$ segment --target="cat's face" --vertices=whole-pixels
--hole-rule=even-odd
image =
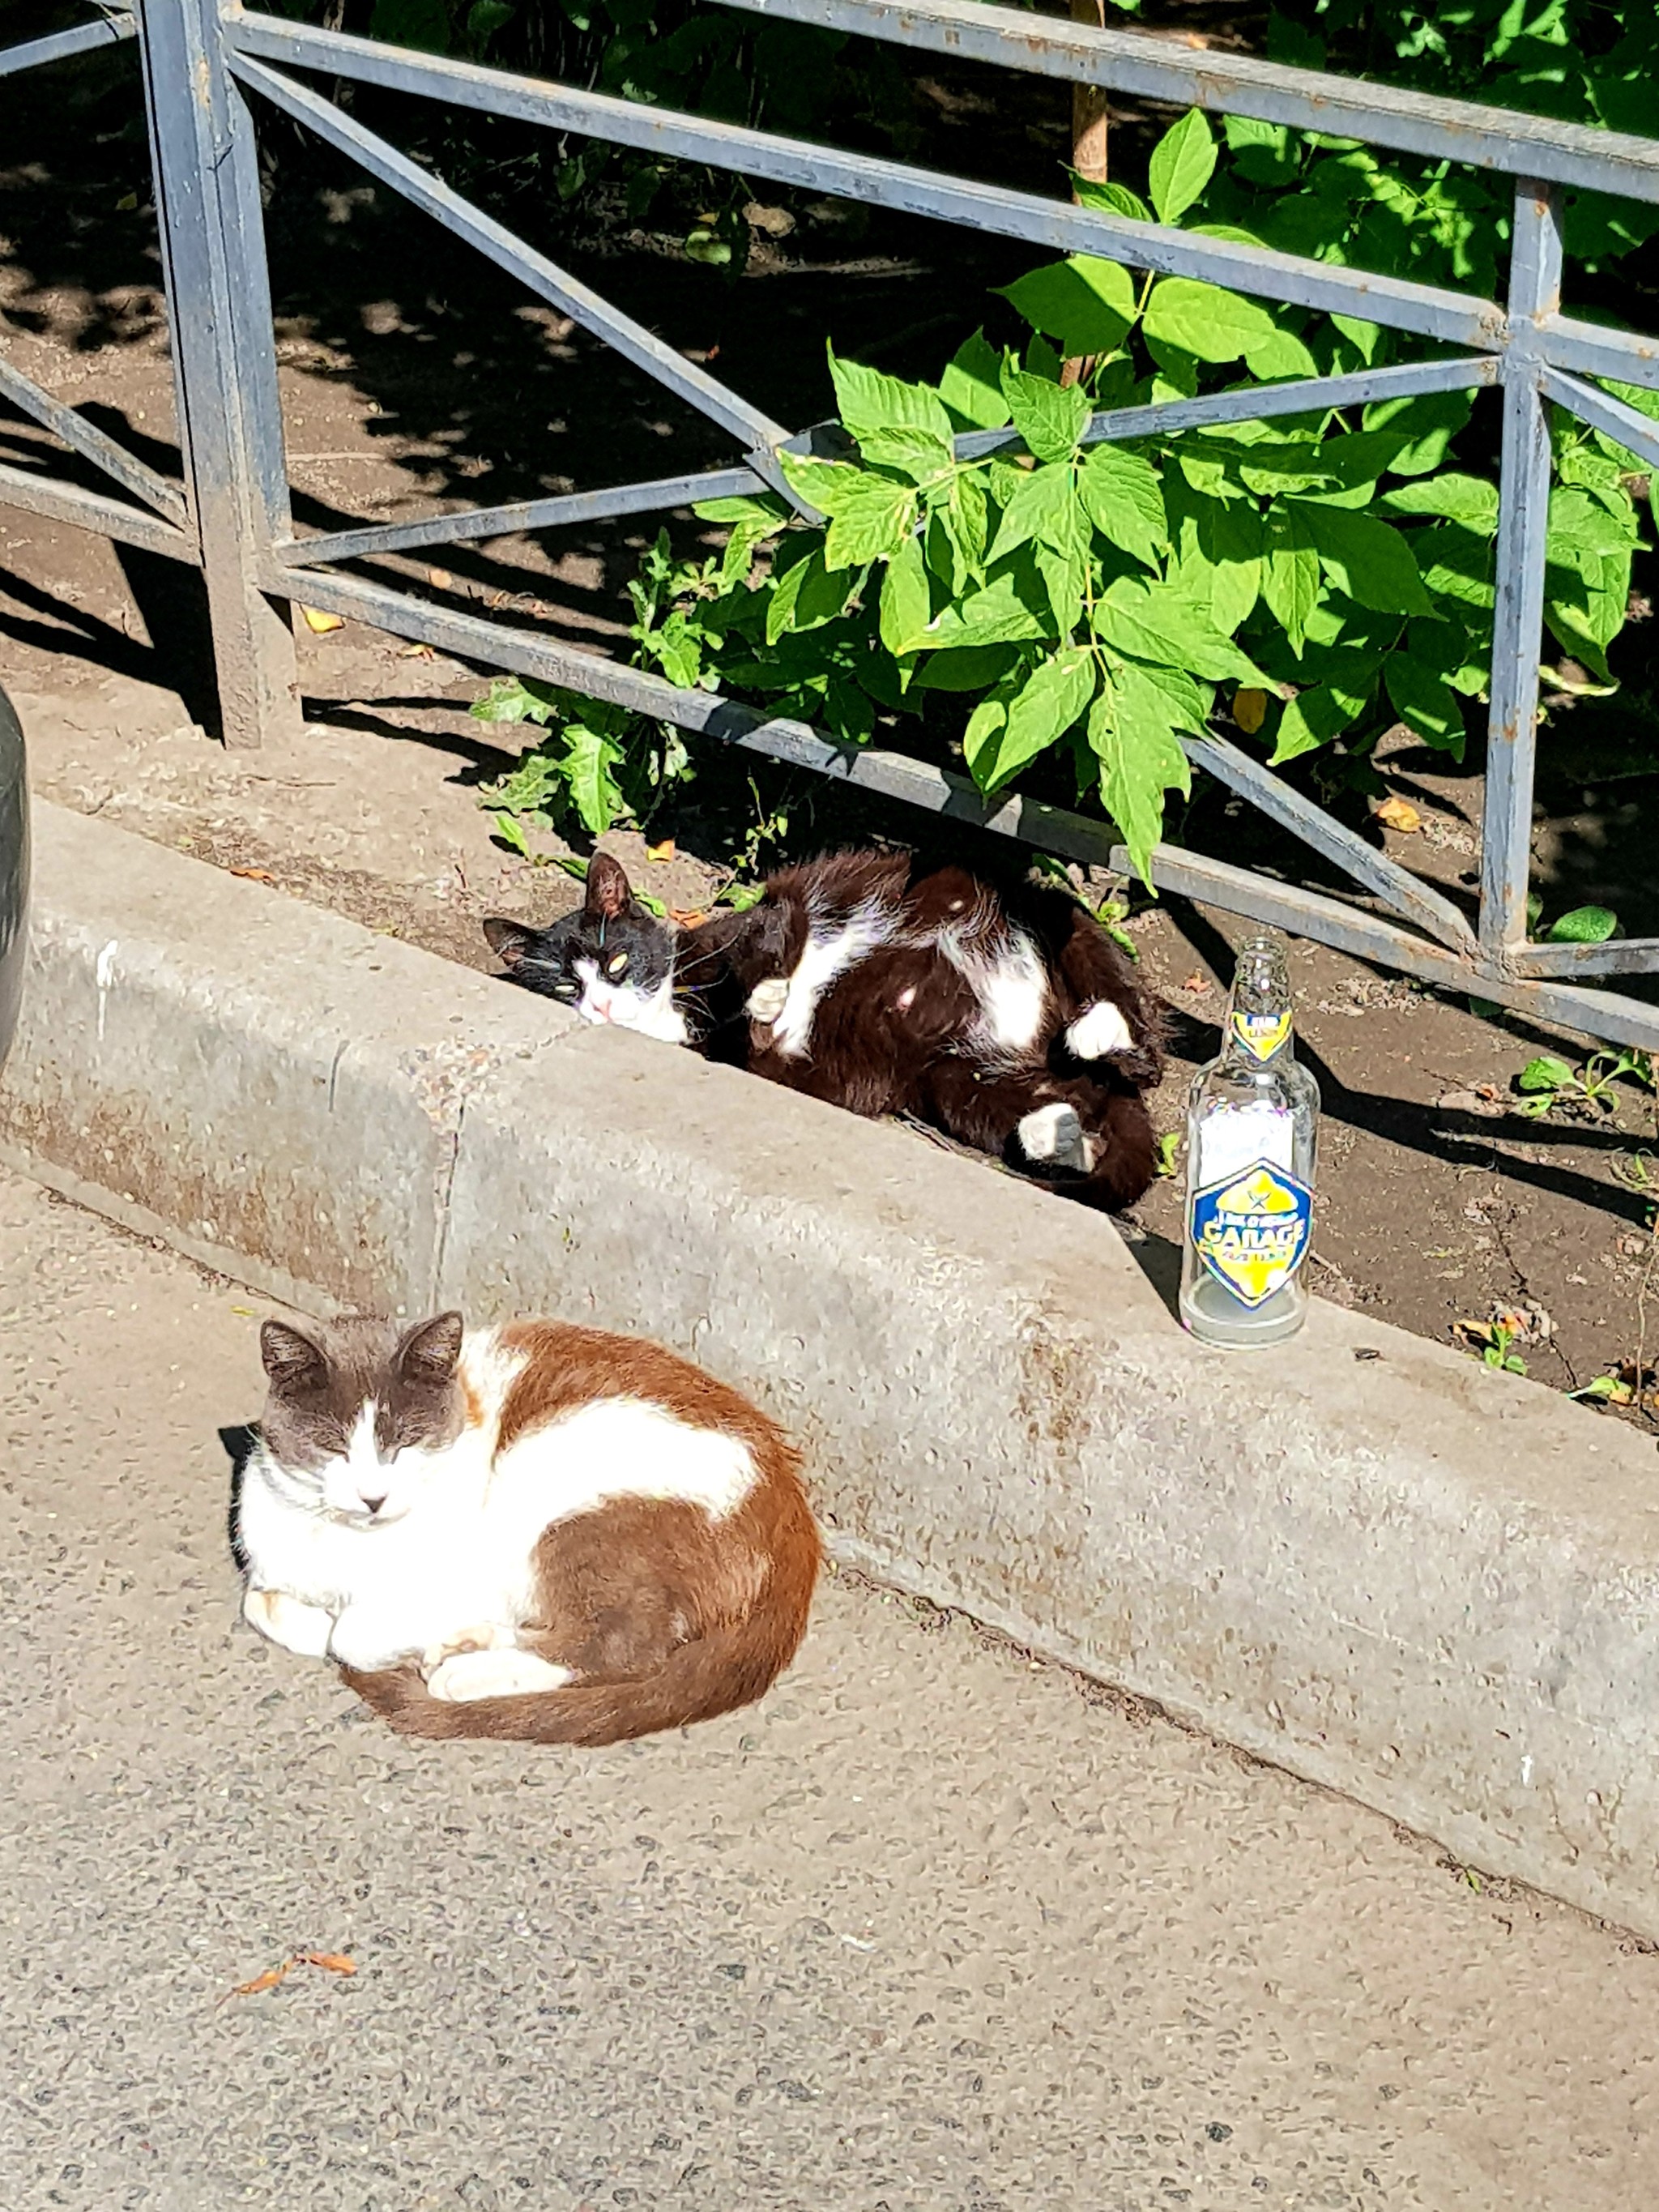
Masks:
[[[571,1007],[586,1021],[627,1028],[664,1041],[684,1044],[690,1030],[674,997],[674,944],[672,933],[635,901],[627,877],[617,861],[601,853],[591,862],[583,906],[541,933],[509,921],[492,919],[484,923],[485,933],[496,953],[525,986]]]
[[[270,1389],[260,1425],[263,1440],[295,1497],[342,1520],[371,1526],[400,1520],[427,1487],[443,1454],[459,1435],[466,1413],[457,1372],[464,1329],[460,1314],[448,1313],[407,1329],[380,1318],[351,1317],[307,1332],[272,1319],[261,1328],[261,1351]]]

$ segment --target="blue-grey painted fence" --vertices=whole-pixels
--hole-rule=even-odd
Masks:
[[[1312,938],[1436,985],[1470,991],[1599,1039],[1659,1049],[1659,1007],[1584,983],[1604,975],[1659,973],[1659,939],[1583,946],[1528,942],[1528,860],[1550,471],[1547,406],[1563,407],[1659,469],[1659,425],[1586,378],[1659,388],[1659,340],[1562,315],[1559,193],[1568,187],[1659,202],[1659,143],[1026,15],[972,0],[723,0],[721,4],[1182,106],[1199,106],[1509,173],[1516,191],[1508,297],[1498,301],[1183,232],[447,58],[410,52],[213,0],[103,0],[100,21],[0,52],[0,77],[138,35],[164,252],[185,480],[173,485],[13,368],[0,362],[0,393],[103,471],[128,500],[0,465],[0,500],[198,565],[209,592],[226,742],[257,744],[298,716],[289,603],[301,586],[307,604],[626,708],[1088,862],[1128,866],[1109,825],[1028,798],[986,801],[967,781],[878,747],[843,747],[803,724],[425,601],[340,565],[427,545],[545,530],[765,488],[785,492],[778,452],[811,449],[823,426],[790,434],[290,72],[311,70],[886,207],[1377,323],[1459,349],[1459,356],[1096,414],[1085,439],[1113,441],[1419,392],[1499,386],[1504,396],[1497,600],[1479,923],[1219,734],[1187,742],[1192,761],[1340,868],[1379,911],[1166,845],[1152,859],[1158,885]],[[739,449],[728,469],[410,521],[296,538],[289,509],[249,92],[300,121],[719,424]],[[958,438],[964,459],[1018,445],[1006,429]]]

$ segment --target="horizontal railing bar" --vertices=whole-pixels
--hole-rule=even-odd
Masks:
[[[1294,69],[1230,52],[1188,50],[1141,33],[1072,24],[968,0],[724,0],[742,9],[1073,82],[1084,82],[1183,107],[1194,105],[1407,152],[1647,200],[1659,200],[1659,144],[1647,138],[1331,74]]]
[[[674,687],[664,678],[562,645],[518,627],[494,624],[356,577],[313,571],[306,577],[307,600],[319,608],[495,668],[510,670],[891,798],[1027,842],[1052,854],[1133,874],[1133,865],[1109,825],[1028,798],[988,800],[964,779],[879,748],[837,745],[793,718],[770,717],[719,695]],[[1582,992],[1503,975],[1494,976],[1395,926],[1330,898],[1161,845],[1156,848],[1152,876],[1161,886],[1269,922],[1445,988],[1477,993],[1619,1042],[1659,1046],[1659,1012],[1615,994]],[[288,596],[293,576],[272,562],[263,581],[273,595]]]
[[[193,531],[177,528],[146,510],[131,507],[106,495],[5,465],[0,465],[0,506],[9,506],[96,532],[108,538],[187,562],[200,563]]]
[[[1659,338],[1559,316],[1545,318],[1531,327],[1528,337],[1541,362],[1559,369],[1659,389]]]
[[[0,78],[46,65],[97,47],[132,39],[136,34],[136,20],[124,14],[0,50]]]
[[[1570,979],[1613,974],[1659,974],[1659,938],[1610,940],[1599,944],[1559,943],[1532,943],[1511,957],[1516,973],[1531,977]]]
[[[187,523],[188,512],[182,489],[167,481],[68,405],[56,398],[0,358],[0,395],[54,434],[82,457],[179,526]]]
[[[1455,951],[1473,957],[1478,943],[1469,921],[1451,902],[1419,880],[1223,737],[1212,734],[1182,740],[1188,757],[1260,811],[1332,861],[1395,912],[1407,917],[1437,940]]]
[[[1182,274],[1273,300],[1365,319],[1475,350],[1502,351],[1509,336],[1502,309],[1476,296],[1127,219],[1024,193],[434,56],[421,54],[262,15],[228,17],[225,33],[234,56],[255,55],[655,153],[683,158],[1022,240],[1054,250],[1121,259],[1135,267]]]
[[[1368,404],[1386,398],[1493,386],[1499,380],[1500,363],[1491,355],[1437,362],[1415,362],[1324,378],[1307,379],[1097,413],[1091,416],[1079,441],[1083,445],[1172,434],[1185,430]],[[1009,429],[963,433],[954,441],[957,459],[975,459],[1022,446],[1018,432]]]
[[[1597,388],[1551,368],[1543,370],[1540,382],[1544,397],[1567,409],[1577,418],[1616,441],[1656,471],[1659,471],[1659,422]]]
[[[1589,1036],[1650,1050],[1659,1048],[1659,1009],[1617,994],[1579,990],[1506,972],[1489,973],[1382,919],[1349,908],[1332,898],[1200,854],[1162,844],[1154,848],[1150,871],[1158,888],[1315,940],[1377,965],[1401,970],[1435,987],[1475,994]],[[1110,864],[1121,873],[1133,866],[1126,848],[1116,846]]]
[[[378,527],[367,527],[286,543],[274,549],[285,568],[298,568],[461,541],[483,540],[612,519],[633,514],[660,512],[703,501],[760,493],[767,488],[753,470],[741,467],[492,507],[473,509]]]
[[[554,641],[531,631],[452,611],[384,586],[328,572],[307,573],[307,603],[489,665],[513,671],[896,799],[1021,839],[1089,864],[1106,865],[1114,838],[1110,827],[1026,798],[986,800],[968,781],[878,748],[836,744],[809,726],[791,718],[771,717],[717,694],[675,687],[662,678]],[[270,591],[285,594],[292,590],[293,577],[273,566],[264,580]]]
[[[741,441],[745,446],[781,444],[787,431],[532,247],[427,170],[309,88],[246,58],[235,61],[236,72],[250,87],[397,191]]]

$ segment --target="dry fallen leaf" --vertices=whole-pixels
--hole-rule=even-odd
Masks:
[[[429,644],[416,643],[398,647],[397,658],[417,658],[429,661],[434,658],[434,650]]]
[[[667,919],[677,926],[688,928],[697,927],[708,919],[708,909],[684,909],[669,907],[666,910]]]
[[[324,635],[343,628],[343,619],[337,615],[302,605],[300,611],[307,625],[314,634]]]
[[[433,588],[441,591],[449,590],[453,580],[451,574],[443,568],[434,568],[428,570],[428,581]]]
[[[1232,717],[1237,726],[1249,734],[1254,734],[1260,731],[1265,719],[1267,703],[1267,694],[1260,689],[1244,688],[1236,692],[1232,703]]]
[[[270,872],[258,867],[236,867],[228,871],[234,877],[273,884],[276,879]]]
[[[1421,812],[1408,801],[1397,796],[1391,796],[1377,805],[1373,811],[1376,820],[1401,834],[1413,834],[1422,828]]]
[[[356,1963],[348,1954],[310,1952],[295,1954],[245,1984],[234,1985],[225,1996],[245,1996],[263,1993],[283,1984],[295,1968],[306,1964],[340,1976],[352,1976],[357,1972]]]
[[[647,846],[647,858],[648,861],[664,863],[672,861],[675,857],[675,842],[671,838]]]
[[[1209,980],[1200,972],[1195,971],[1185,980],[1182,988],[1190,993],[1202,993],[1209,988]]]

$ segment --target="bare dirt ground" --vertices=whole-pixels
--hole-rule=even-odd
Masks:
[[[567,876],[516,859],[495,842],[477,790],[511,763],[517,732],[468,719],[489,674],[355,628],[299,639],[307,729],[291,751],[230,757],[213,743],[210,670],[198,586],[173,566],[9,509],[0,514],[0,673],[26,716],[37,790],[470,963],[489,964],[477,924],[490,911],[547,917],[579,895]],[[1659,1297],[1643,1162],[1659,1155],[1652,1102],[1622,1085],[1613,1111],[1529,1121],[1516,1113],[1513,1079],[1537,1051],[1582,1061],[1586,1048],[1301,945],[1293,954],[1302,1049],[1321,1079],[1326,1111],[1313,1282],[1321,1291],[1444,1342],[1462,1321],[1520,1307],[1546,1317],[1518,1352],[1538,1380],[1565,1390],[1659,1349]],[[359,179],[276,138],[270,231],[289,460],[301,528],[328,527],[707,465],[729,458],[714,434],[413,216],[396,217]],[[932,373],[1029,257],[1018,247],[805,200],[736,282],[687,263],[653,234],[567,240],[561,250],[593,283],[782,419],[810,420],[827,404],[822,341],[905,373]],[[162,468],[176,466],[170,386],[136,117],[104,94],[79,138],[14,112],[0,147],[0,326],[9,358]],[[1556,714],[1543,744],[1534,854],[1547,912],[1602,899],[1635,934],[1656,927],[1650,842],[1659,769],[1639,653],[1626,696],[1603,710]],[[627,651],[625,586],[647,535],[627,523],[384,564],[426,595],[544,629],[595,652]],[[611,840],[671,906],[696,907],[730,866],[743,814],[787,814],[789,831],[763,859],[860,834],[907,835],[896,808],[850,811],[843,796],[767,765],[711,759],[657,826],[679,857],[647,865],[637,837]],[[1177,1013],[1177,1066],[1157,1104],[1163,1128],[1178,1127],[1189,1070],[1215,1049],[1236,921],[1164,900],[1131,925],[1146,967]],[[1051,173],[1066,145],[1063,94],[1037,87],[1018,117],[994,112],[970,75],[918,90],[934,161],[1020,182]],[[1412,836],[1381,832],[1398,857],[1466,896],[1479,853],[1479,774],[1395,750],[1387,774],[1424,817]],[[1192,842],[1327,882],[1217,790],[1202,792],[1184,824]],[[1154,1254],[1179,1233],[1179,1182],[1160,1183],[1128,1226]],[[16,465],[59,461],[44,436],[0,415],[0,448]]]

